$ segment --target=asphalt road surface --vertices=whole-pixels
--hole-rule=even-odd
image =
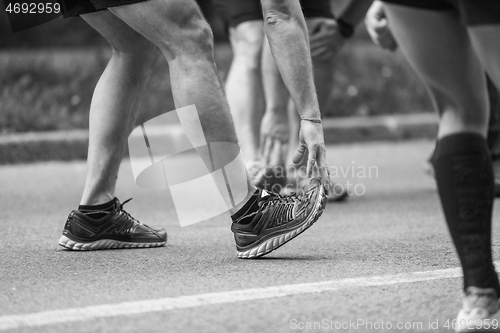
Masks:
[[[372,143],[328,147],[329,164],[348,177],[337,181],[344,185],[348,179],[357,192],[344,203],[328,204],[322,217],[309,231],[260,260],[237,260],[228,215],[188,227],[180,228],[171,198],[166,191],[140,189],[134,183],[129,161],[124,160],[120,173],[117,194],[120,199],[135,198],[125,206],[131,214],[147,224],[166,227],[170,238],[166,247],[153,249],[70,252],[57,245],[67,214],[79,204],[86,166],[83,162],[58,162],[0,167],[1,220],[0,239],[0,331],[27,332],[310,332],[447,332],[461,305],[461,281],[457,258],[448,236],[433,180],[422,172],[422,164],[434,146],[431,141]],[[498,258],[499,227],[494,223],[494,258]]]

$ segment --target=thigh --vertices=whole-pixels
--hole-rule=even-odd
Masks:
[[[262,10],[261,5],[259,0],[212,0],[215,7],[218,11],[228,26],[232,28],[236,27],[240,24],[245,22],[258,20],[262,21],[263,19]]]
[[[144,52],[146,50],[156,49],[156,47],[144,37],[129,26],[113,14],[106,10],[102,10],[100,11],[81,15],[82,18],[93,28],[98,32],[116,49],[125,53],[132,53],[138,51]]]
[[[444,108],[454,103],[456,108],[472,113],[476,112],[481,113],[487,112],[487,96],[484,72],[472,46],[466,28],[461,24],[459,14],[454,11],[439,11],[425,10],[386,3],[386,9],[389,23],[403,53],[411,65],[422,78],[433,95],[438,111],[443,112]]]
[[[180,53],[185,54],[198,54],[201,50],[204,55],[209,54],[211,55],[213,51],[213,36],[209,26],[195,0],[150,0],[116,7],[109,7],[108,10],[162,50],[167,60],[176,58]]]
[[[469,26],[468,29],[472,42],[479,58],[487,73],[498,89],[500,89],[500,24],[490,25],[479,25]]]
[[[262,20],[254,20],[241,23],[234,27],[230,28],[230,41],[234,51],[238,53],[246,53],[251,54],[256,53],[260,54],[263,46],[264,38],[264,29]]]

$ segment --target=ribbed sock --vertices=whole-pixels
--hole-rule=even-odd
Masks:
[[[482,288],[494,288],[500,296],[500,285],[492,261],[491,238],[491,223],[494,194],[494,177],[486,141],[482,136],[474,133],[460,133],[447,136],[439,140],[433,159],[436,180],[442,205],[449,230],[461,262],[464,274],[464,290],[470,286]]]

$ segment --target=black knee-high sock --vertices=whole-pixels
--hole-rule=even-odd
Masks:
[[[489,154],[486,141],[482,136],[472,133],[460,133],[447,136],[439,140],[433,160],[437,184],[441,201],[448,227],[462,265],[464,276],[464,289],[470,286],[474,286],[482,288],[494,288],[500,296],[500,287],[497,275],[493,267],[491,245],[491,223],[494,194],[494,178]]]

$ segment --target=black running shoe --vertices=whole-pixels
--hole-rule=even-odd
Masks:
[[[72,211],[69,215],[65,225],[63,233],[59,241],[59,245],[72,250],[96,250],[111,249],[134,248],[147,248],[165,246],[167,239],[167,235],[165,229],[154,229],[138,221],[123,209],[124,204],[131,200],[130,199],[121,204],[117,198],[114,199],[115,205],[113,211],[109,212],[101,212],[108,214],[100,219],[92,219],[85,214],[77,210]]]
[[[256,258],[267,254],[283,245],[303,232],[319,219],[326,205],[326,195],[325,190],[321,183],[320,179],[316,178],[311,180],[308,190],[302,193],[283,196],[275,193],[262,190],[258,202],[258,211],[248,211],[236,220],[233,219],[233,223],[231,229],[234,234],[238,256],[240,258]],[[239,222],[243,220],[248,221],[248,217],[253,217],[251,222],[243,224]]]

